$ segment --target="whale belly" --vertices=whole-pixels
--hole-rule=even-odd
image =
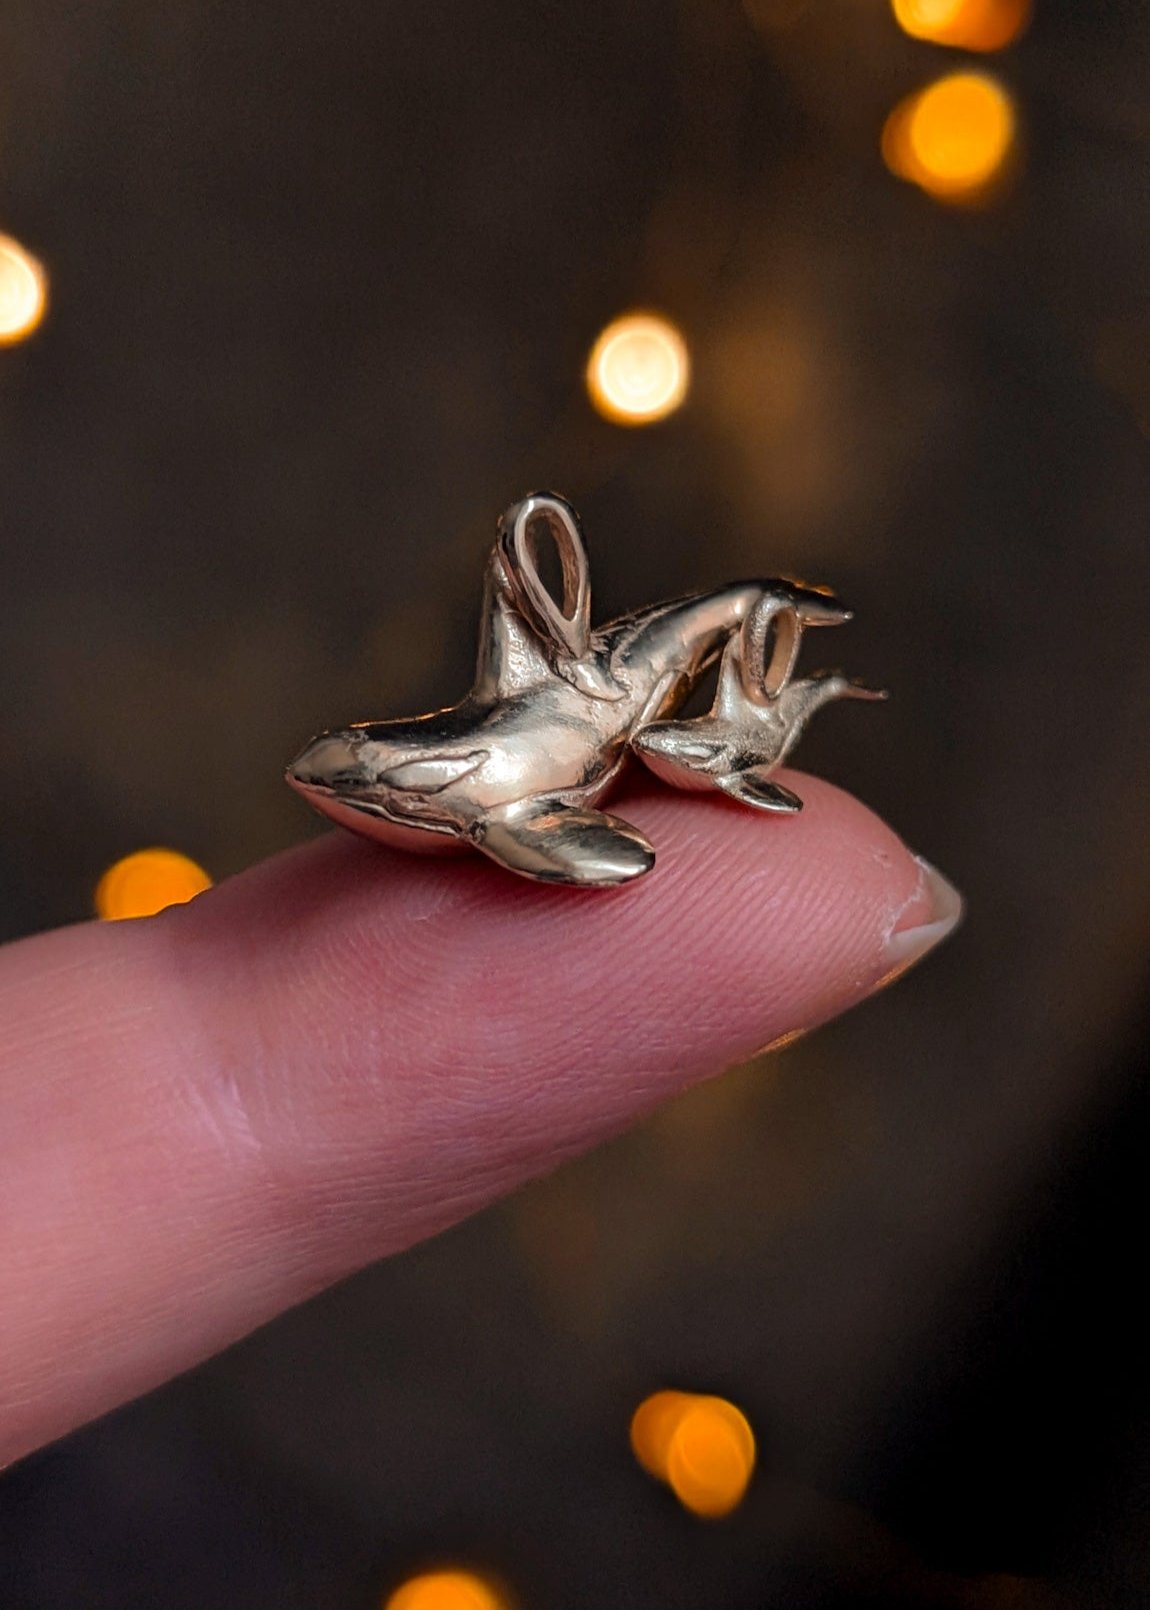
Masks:
[[[465,852],[468,847],[453,831],[429,824],[402,823],[375,810],[357,806],[335,798],[312,799],[314,809],[334,823],[389,847],[409,852],[434,855],[457,855]]]

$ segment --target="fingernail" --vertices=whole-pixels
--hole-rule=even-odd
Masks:
[[[921,873],[919,883],[903,910],[897,917],[886,940],[884,958],[887,970],[882,981],[887,982],[907,971],[950,935],[958,925],[963,913],[963,900],[956,888],[935,868],[921,857],[915,857]]]
[[[867,995],[877,992],[909,970],[951,934],[960,923],[965,904],[957,889],[934,867],[922,857],[914,856],[919,874],[914,889],[895,913],[887,930],[882,952],[882,971],[875,983],[865,990]],[[784,1033],[760,1048],[755,1055],[759,1057],[787,1048],[810,1032],[810,1026]]]

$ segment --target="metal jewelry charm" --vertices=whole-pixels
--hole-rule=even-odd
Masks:
[[[797,742],[811,716],[826,703],[845,697],[872,700],[886,697],[835,672],[820,672],[804,680],[791,681],[804,624],[841,624],[850,614],[825,597],[821,614],[806,601],[810,592],[776,580],[751,609],[740,629],[731,634],[723,654],[715,699],[709,714],[689,721],[656,721],[634,734],[631,745],[655,774],[680,789],[717,788],[745,804],[768,812],[793,813],[802,809],[802,801],[793,792],[768,780]],[[769,661],[766,655],[773,629],[774,643]]]
[[[598,809],[632,747],[655,773],[679,787],[715,787],[757,810],[800,810],[798,797],[766,779],[796,742],[807,719],[826,701],[844,696],[881,698],[834,673],[791,681],[803,628],[845,622],[850,615],[831,594],[785,581],[748,582],[638,610],[592,631],[587,557],[577,516],[566,500],[539,492],[512,506],[502,517],[487,570],[475,684],[461,703],[426,716],[355,725],[316,736],[292,762],[286,779],[319,811],[345,827],[400,848],[432,852],[473,846],[510,870],[539,881],[589,887],[618,885],[651,870],[655,850],[635,826]],[[680,722],[670,720],[718,654],[723,654],[716,704],[708,716]],[[554,541],[562,570],[562,601],[554,599],[540,576],[537,544],[543,531]]]

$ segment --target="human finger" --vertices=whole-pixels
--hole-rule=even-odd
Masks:
[[[412,1244],[621,1129],[690,1084],[843,1010],[909,965],[954,927],[960,908],[955,892],[863,806],[828,784],[789,777],[807,803],[797,818],[764,818],[720,798],[640,790],[618,808],[658,845],[658,866],[641,882],[618,890],[578,892],[517,881],[479,857],[450,861],[404,856],[337,834],[263,864],[158,919],[70,928],[9,946],[0,956],[0,1293],[5,1319],[5,1370],[0,1385],[0,1459],[13,1457],[183,1369],[366,1261]]]

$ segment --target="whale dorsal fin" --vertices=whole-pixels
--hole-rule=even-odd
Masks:
[[[549,662],[537,633],[514,604],[500,556],[497,549],[489,558],[483,605],[474,689],[481,699],[504,699],[548,674]]]
[[[760,706],[776,699],[790,682],[798,657],[802,628],[798,611],[792,599],[780,591],[771,589],[764,593],[749,612],[740,630],[729,641],[724,656],[720,697],[725,707],[736,708],[741,694],[743,701]]]
[[[567,500],[550,493],[535,493],[508,509],[499,525],[498,546],[519,605],[542,639],[551,642],[566,659],[582,660],[590,649],[590,595],[589,566],[579,518]],[[558,601],[548,590],[539,569],[539,541],[544,531],[554,544],[561,567],[562,598]]]
[[[590,697],[614,700],[625,692],[596,657],[591,637],[589,567],[580,525],[572,506],[554,493],[535,493],[507,510],[499,523],[497,543],[491,558],[476,684],[491,696],[504,697],[515,694],[550,669]],[[554,543],[561,570],[561,597],[557,599],[547,587],[539,567],[539,541],[545,537]]]
[[[737,721],[744,718],[748,699],[745,687],[745,677],[741,631],[736,631],[727,639],[720,663],[716,693],[713,708],[713,714],[728,721]]]

